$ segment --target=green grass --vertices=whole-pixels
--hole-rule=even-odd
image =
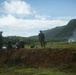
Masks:
[[[66,72],[62,72],[56,69],[46,68],[25,68],[15,67],[11,67],[9,68],[0,68],[0,75],[76,75],[76,73]]]
[[[46,46],[46,48],[76,48],[76,43],[72,43],[64,42],[48,42]],[[34,44],[37,46],[37,48],[41,48],[40,43]],[[25,48],[30,48],[30,43],[29,45],[25,45]]]

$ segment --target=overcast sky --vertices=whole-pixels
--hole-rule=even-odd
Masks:
[[[76,18],[76,0],[0,0],[0,31],[3,31],[3,36],[12,36],[10,35],[14,36],[12,35],[20,36],[24,36],[26,37],[36,35],[39,33],[39,30],[45,30],[53,28],[58,26],[62,26],[67,24],[71,19]]]

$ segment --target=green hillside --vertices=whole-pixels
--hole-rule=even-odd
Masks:
[[[52,29],[45,30],[44,33],[47,39],[53,39],[55,38],[58,39],[56,38],[60,39],[58,38],[63,39],[69,39],[72,35],[73,37],[73,34],[76,28],[76,19],[71,19],[73,20],[70,20],[68,24],[64,26],[56,27]],[[32,38],[37,38],[37,36],[33,36]]]
[[[64,38],[68,39],[71,35],[72,37],[74,30],[75,32],[76,26],[76,19],[72,19],[71,22],[70,20],[68,24],[64,26],[58,27],[48,30],[44,31],[44,32],[46,36],[46,38]]]
[[[64,29],[65,26],[61,27],[58,27],[44,31],[44,33],[47,39],[48,38],[54,38],[58,37],[60,32]]]

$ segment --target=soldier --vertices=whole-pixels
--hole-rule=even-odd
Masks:
[[[8,46],[7,44],[7,49],[13,49],[12,44],[12,39],[11,39],[7,42]]]
[[[18,49],[18,51],[20,47],[19,46],[19,42],[17,42],[16,45],[16,49]]]
[[[24,43],[25,45],[24,41],[20,38],[19,45],[20,48],[24,48]]]
[[[45,41],[45,36],[43,32],[40,30],[40,32],[38,36],[39,36],[39,40],[41,45],[41,47],[45,47],[45,43],[44,39]]]
[[[0,35],[0,51],[2,49],[3,43],[3,39],[2,34],[3,32],[1,30]]]

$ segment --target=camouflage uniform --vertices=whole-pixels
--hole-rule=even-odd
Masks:
[[[41,47],[45,47],[45,43],[44,39],[45,41],[45,36],[43,32],[41,30],[39,34],[38,37],[39,35],[39,39],[41,46]]]

